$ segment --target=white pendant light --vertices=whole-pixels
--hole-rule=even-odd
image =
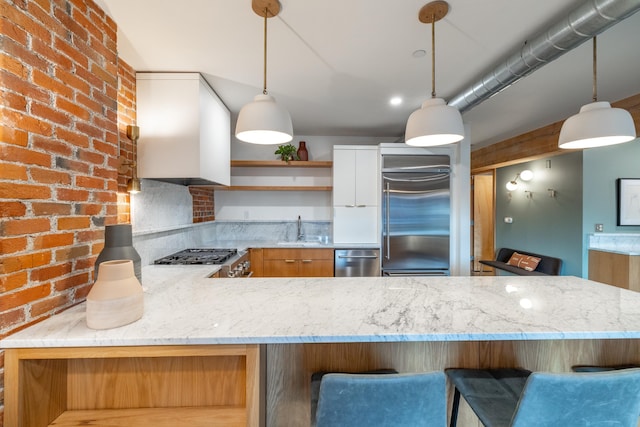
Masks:
[[[612,145],[628,142],[636,138],[636,131],[632,116],[625,109],[612,108],[609,102],[597,102],[597,54],[596,37],[593,37],[593,102],[582,106],[579,113],[571,117],[564,122],[560,132],[558,146],[563,149],[582,149]]]
[[[291,118],[287,110],[276,102],[275,98],[268,94],[267,89],[267,18],[277,16],[280,10],[280,6],[278,0],[252,0],[252,7],[255,13],[264,18],[264,43],[263,94],[255,97],[253,102],[247,104],[240,110],[237,121],[235,135],[241,141],[257,144],[281,144],[291,141],[293,137],[293,130]]]
[[[444,145],[458,142],[464,138],[464,128],[460,112],[455,108],[447,105],[443,98],[436,98],[435,85],[435,22],[443,18],[448,13],[448,4],[444,1],[434,1],[423,6],[419,13],[420,23],[432,23],[432,98],[423,102],[422,107],[411,114],[407,122],[405,133],[405,141],[408,145],[424,147]]]

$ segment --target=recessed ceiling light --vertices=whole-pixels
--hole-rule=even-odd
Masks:
[[[389,101],[392,106],[396,106],[402,104],[403,101],[401,97],[397,96],[393,97]]]
[[[424,57],[426,54],[426,50],[420,49],[415,51],[412,54],[413,57],[416,58]]]

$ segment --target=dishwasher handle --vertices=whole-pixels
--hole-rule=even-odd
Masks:
[[[376,259],[379,257],[376,255],[338,255],[338,258],[343,259]]]

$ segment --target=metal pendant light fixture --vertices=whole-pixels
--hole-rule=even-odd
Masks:
[[[239,140],[250,143],[267,145],[268,144],[281,144],[291,141],[293,137],[293,131],[291,117],[286,109],[276,103],[275,98],[268,94],[267,89],[267,19],[278,15],[281,6],[277,0],[252,0],[252,7],[255,13],[264,18],[264,56],[263,79],[263,93],[255,97],[253,102],[245,105],[240,111],[236,125],[235,135]]]
[[[596,38],[594,35],[593,40],[593,102],[582,106],[578,114],[572,116],[564,122],[560,132],[558,146],[563,149],[582,149],[612,145],[628,142],[636,138],[635,124],[629,112],[623,109],[612,108],[609,102],[598,102],[597,97],[597,45]]]
[[[432,23],[432,98],[423,102],[422,107],[411,114],[407,122],[405,133],[405,141],[408,145],[424,147],[451,144],[464,139],[464,128],[460,112],[455,108],[447,105],[443,98],[436,98],[435,85],[435,22],[443,18],[448,13],[448,4],[444,1],[434,1],[423,6],[419,12],[419,19],[421,23]]]

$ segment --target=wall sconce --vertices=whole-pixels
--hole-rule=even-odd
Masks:
[[[121,167],[120,172],[125,173],[122,169],[123,166],[128,166],[132,173],[132,178],[129,179],[127,183],[127,191],[131,194],[135,194],[141,192],[141,186],[139,178],[137,176],[137,162],[125,160],[121,162]],[[132,141],[133,145],[132,149],[133,153],[137,155],[137,141],[139,137],[139,127],[134,125],[128,125],[126,132],[128,138]]]
[[[518,179],[519,179],[523,181],[530,181],[533,177],[533,172],[529,170],[523,170],[522,172],[518,173],[514,179],[508,182],[507,181],[506,187],[508,191],[514,191],[517,189],[518,185]]]
[[[557,191],[554,189],[551,188],[547,189],[550,198],[556,198],[557,196]]]
[[[531,199],[533,198],[533,192],[531,191],[525,190],[525,192],[526,198]]]

